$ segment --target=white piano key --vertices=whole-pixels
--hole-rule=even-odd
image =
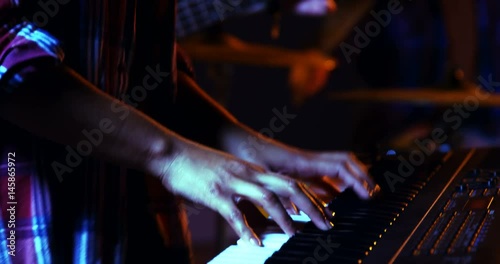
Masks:
[[[267,234],[264,234],[260,236],[261,241],[263,247],[271,249],[278,250],[284,243],[288,241],[289,237],[289,236],[283,233],[271,233]],[[237,245],[239,246],[256,247],[254,246],[249,244],[249,242],[244,241],[240,239],[237,241]]]
[[[262,242],[262,247],[258,247],[250,244],[240,239],[237,241],[237,245],[233,245],[229,247],[209,262],[208,264],[226,264],[230,263],[247,264],[262,264],[276,251],[280,249],[283,244],[287,242],[289,238],[288,235],[281,233],[270,233],[268,234],[264,234],[260,237]]]
[[[275,233],[271,234],[266,234],[262,235],[261,240],[264,247],[271,248],[278,250],[282,247],[281,246],[289,240],[289,236],[283,233]]]
[[[227,264],[231,263],[248,264],[261,264],[265,262],[276,250],[271,248],[252,246],[250,245],[246,246],[232,245],[225,250],[209,262],[207,264]]]
[[[282,245],[288,241],[289,237],[283,233],[265,233],[260,236],[262,243],[262,247],[259,247],[249,244],[249,242],[243,241],[241,239],[237,241],[237,245],[232,245],[226,249],[209,262],[207,264],[226,264],[230,263],[247,264],[262,264],[275,252],[280,249]],[[310,218],[303,212],[301,210],[299,215],[291,215],[292,221],[305,223],[310,221]],[[278,228],[274,231],[281,229]],[[270,216],[269,219],[273,219]]]
[[[291,219],[295,222],[300,222],[305,223],[311,221],[311,220],[303,211],[299,211],[299,215],[290,215]],[[272,219],[271,215],[270,217],[269,215],[268,219]]]
[[[303,211],[298,212],[301,214],[297,215],[292,215],[291,217],[293,221],[299,222],[303,222],[305,223],[310,221],[312,220],[308,217],[307,213],[306,215]]]

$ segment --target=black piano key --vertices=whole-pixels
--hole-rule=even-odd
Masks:
[[[376,242],[376,238],[370,238],[376,234],[370,232],[369,234],[356,237],[352,237],[352,232],[345,232],[337,231],[335,232],[330,232],[326,234],[316,233],[301,233],[296,235],[289,240],[291,243],[296,242],[305,242],[303,241],[312,242],[320,240],[318,239],[341,241],[354,241],[359,244],[360,247],[366,248],[374,245],[374,242]]]
[[[304,254],[308,254],[318,247],[320,248],[327,247],[334,251],[343,252],[346,254],[364,254],[364,252],[368,251],[370,246],[365,246],[361,245],[355,241],[350,240],[352,241],[331,238],[327,237],[318,237],[318,239],[312,240],[305,240],[301,241],[300,239],[292,240],[281,247],[280,251],[284,252],[304,252]],[[342,249],[337,251],[337,249],[342,245]],[[301,254],[303,253],[296,253]]]
[[[387,196],[386,199],[391,200],[397,201],[399,202],[410,203],[414,200],[417,195],[411,192],[404,193],[400,192],[396,192],[396,193]]]
[[[334,254],[330,255],[325,259],[321,258],[322,259],[316,258],[315,259],[314,255],[303,257],[280,255],[277,254],[270,257],[264,264],[293,264],[316,263],[329,263],[344,264],[348,264],[359,263],[360,260],[353,257],[344,257],[338,256]],[[312,258],[312,260],[308,260],[308,258]]]
[[[367,220],[373,223],[386,224],[397,221],[397,217],[393,217],[385,215],[375,215],[375,213],[372,217],[369,213],[365,212],[356,212],[352,213],[338,216],[333,219],[334,223],[337,222],[344,222],[352,220],[361,221]]]
[[[339,225],[335,228],[329,231],[328,233],[335,237],[339,239],[348,239],[346,240],[353,239],[358,240],[360,244],[365,244],[369,246],[373,246],[373,242],[381,238],[387,230],[387,228],[381,228],[374,226],[370,226],[354,225],[346,224],[344,225]],[[308,233],[304,233],[314,238],[314,236],[324,236],[324,233],[312,231],[308,231]]]
[[[393,221],[385,219],[380,219],[367,217],[353,216],[340,216],[335,218],[334,225],[337,224],[337,225],[347,223],[351,223],[355,225],[363,225],[379,227],[385,227],[393,223]]]
[[[319,230],[311,223],[306,224],[303,230],[291,239],[269,260],[276,261],[271,263],[303,263],[305,257],[310,256],[318,243],[314,242],[319,238],[325,239],[329,237],[342,245],[341,249],[336,252],[335,258],[342,263],[342,261],[348,261],[348,263],[356,263],[376,245],[376,241],[381,238],[394,221],[403,213],[405,209],[413,200],[423,188],[426,184],[425,174],[415,172],[415,177],[409,178],[392,192],[388,189],[383,189],[382,194],[375,199],[367,201],[359,199],[355,193],[350,189],[341,194],[329,204],[329,208],[336,213],[332,219],[334,226],[332,230],[326,231]]]
[[[344,206],[340,206],[332,205],[328,208],[333,211],[337,215],[358,210],[363,210],[363,208],[367,208],[376,209],[382,211],[397,213],[401,213],[408,205],[406,202],[392,201],[381,200],[376,202],[362,204],[352,205],[348,207]]]
[[[341,243],[332,244],[334,247],[322,245],[318,243],[313,243],[311,247],[304,249],[298,246],[296,247],[291,246],[283,249],[273,255],[275,257],[288,256],[286,257],[292,256],[303,260],[314,256],[320,252],[324,255],[326,254],[330,254],[330,258],[328,258],[329,262],[333,258],[338,260],[342,259],[347,260],[358,260],[363,258],[367,255],[369,255],[371,248],[361,248],[354,244],[348,244],[344,242],[339,242]]]
[[[381,238],[383,234],[372,231],[376,228],[361,228],[357,226],[344,226],[340,225],[335,229],[325,233],[320,230],[308,230],[307,233],[299,233],[291,240],[292,244],[294,242],[299,243],[303,242],[307,244],[316,243],[318,239],[329,240],[334,240],[345,245],[348,244],[352,244],[354,249],[360,252],[365,252],[369,248],[375,245],[377,240]]]
[[[290,251],[280,251],[276,252],[272,255],[270,259],[292,259],[301,263],[307,262],[307,259],[318,259],[322,260],[327,263],[337,263],[334,261],[347,261],[351,263],[356,262],[366,257],[370,253],[360,253],[356,252],[354,253],[350,252],[344,248],[340,251],[334,251],[329,254],[323,249],[318,244],[317,248],[311,249],[310,248],[310,252],[292,250]],[[323,257],[317,258],[319,257],[321,253]],[[314,252],[322,252],[318,254]]]
[[[371,246],[373,242],[382,237],[385,231],[379,232],[374,231],[366,229],[346,228],[339,227],[327,232],[329,234],[340,239],[348,238],[349,239],[358,239],[361,243],[365,243]],[[301,237],[301,239],[307,239],[314,240],[318,236],[324,236],[326,231],[316,230],[309,230],[302,233],[298,233]]]
[[[392,210],[384,210],[374,206],[370,207],[368,207],[356,208],[355,210],[351,210],[351,212],[338,213],[337,215],[339,216],[352,214],[353,215],[364,215],[378,217],[387,219],[391,219],[399,217],[400,213],[391,211]]]

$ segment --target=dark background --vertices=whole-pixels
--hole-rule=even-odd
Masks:
[[[393,15],[390,24],[381,31],[360,54],[353,54],[349,64],[338,47],[331,54],[339,60],[339,67],[333,71],[323,91],[299,107],[292,104],[287,69],[267,68],[244,65],[225,65],[225,69],[231,73],[230,82],[231,87],[226,106],[239,120],[258,130],[269,127],[269,122],[273,116],[272,108],[280,111],[286,106],[289,113],[297,115],[283,131],[275,134],[275,138],[290,144],[308,149],[323,150],[352,150],[362,152],[382,149],[387,142],[413,124],[424,123],[435,127],[439,122],[440,108],[431,106],[417,106],[398,103],[387,104],[329,101],[326,97],[327,92],[363,88],[377,89],[387,87],[401,87],[405,89],[416,89],[420,87],[447,84],[450,80],[447,56],[448,43],[439,1],[401,1],[404,9],[400,14]],[[223,30],[245,41],[267,44],[290,48],[303,49],[312,47],[317,40],[322,19],[283,15],[280,39],[274,40],[269,36],[273,20],[269,14],[260,14],[224,21]],[[493,80],[500,80],[500,28],[500,21],[492,15],[498,11],[498,4],[493,0],[477,0],[478,33],[477,74],[486,77],[491,74]],[[217,221],[222,221],[216,214],[207,209],[201,209],[189,216],[196,256],[199,263],[205,263],[237,239],[223,221],[217,230]],[[490,145],[497,145],[497,131],[498,109],[484,108],[473,112],[461,128],[454,132],[456,141],[449,142],[453,148]],[[220,66],[194,61],[199,84],[210,93],[217,96],[216,83],[220,80],[210,75],[210,70]],[[357,25],[362,29],[374,18],[367,14]],[[374,12],[386,8],[386,1],[377,1]],[[355,32],[353,31],[344,41],[352,45]]]

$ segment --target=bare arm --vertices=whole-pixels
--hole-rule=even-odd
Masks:
[[[240,122],[207,94],[186,74],[179,72],[178,78],[179,84],[177,103],[175,110],[176,122],[170,127],[175,131],[193,140],[230,153],[242,159],[276,172],[281,172],[305,181],[318,180],[323,183],[321,193],[326,196],[351,186],[361,197],[366,198],[371,196],[376,187],[372,179],[368,174],[366,166],[359,161],[351,152],[316,152],[303,150],[286,145],[264,136]],[[285,117],[290,114],[284,110],[281,114]]]
[[[311,217],[318,227],[325,229],[332,228],[321,207],[316,201],[309,198],[301,185],[291,179],[278,175],[265,172],[260,168],[229,155],[211,149],[185,139],[157,123],[147,116],[115,100],[97,89],[67,68],[61,68],[54,71],[46,72],[31,80],[8,96],[3,95],[0,104],[0,116],[17,125],[35,134],[62,144],[75,146],[85,137],[85,133],[99,129],[102,133],[102,139],[94,148],[94,152],[123,166],[136,168],[158,177],[166,188],[170,191],[218,211],[242,238],[255,244],[260,244],[259,240],[235,204],[234,197],[244,197],[266,209],[287,234],[292,235],[295,231],[292,222],[279,198],[290,200],[298,206]]]
[[[3,94],[0,98],[0,117],[39,136],[61,144],[76,146],[79,142],[93,138],[92,153],[114,161],[121,165],[146,171],[154,175],[159,175],[158,161],[168,162],[171,153],[174,153],[174,142],[178,139],[177,135],[157,123],[145,115],[108,95],[98,89],[68,68],[62,66],[52,70],[48,70],[34,77],[10,94]]]

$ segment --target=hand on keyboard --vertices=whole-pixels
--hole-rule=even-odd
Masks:
[[[253,158],[248,160],[272,171],[275,171],[304,182],[311,187],[316,195],[321,196],[326,196],[326,201],[330,201],[334,196],[348,188],[352,188],[358,195],[361,199],[369,199],[376,193],[379,188],[375,183],[369,174],[367,166],[360,161],[355,155],[349,152],[317,152],[307,151],[290,147],[270,140],[265,147],[257,151]]]
[[[249,200],[267,211],[286,234],[292,236],[296,231],[292,221],[282,201],[289,201],[297,206],[301,210],[307,214],[318,228],[326,230],[332,227],[321,204],[307,193],[303,184],[291,178],[275,173],[267,172],[262,168],[239,159],[233,156],[197,145],[187,143],[182,146],[182,150],[164,171],[162,181],[165,187],[174,193],[185,197],[193,201],[204,205],[220,213],[228,222],[241,238],[254,244],[260,245],[259,238],[248,224],[243,213],[237,208],[237,198]]]

